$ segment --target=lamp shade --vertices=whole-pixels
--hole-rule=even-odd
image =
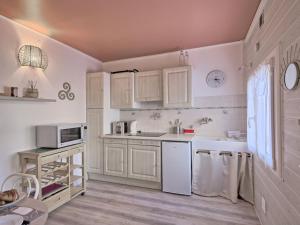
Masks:
[[[24,45],[20,47],[18,55],[19,63],[20,61],[21,66],[28,66],[32,67],[41,68],[44,70],[47,68],[48,64],[48,59],[46,54],[43,50],[38,47],[30,45]]]

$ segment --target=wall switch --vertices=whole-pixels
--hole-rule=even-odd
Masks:
[[[261,201],[261,205],[263,213],[266,214],[266,202],[264,197],[262,195]]]

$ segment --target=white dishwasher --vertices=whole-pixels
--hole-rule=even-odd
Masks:
[[[162,144],[162,191],[172,193],[186,195],[191,195],[192,175],[192,159],[191,142],[167,142],[163,141]]]

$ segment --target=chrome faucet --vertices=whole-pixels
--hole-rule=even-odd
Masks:
[[[156,120],[160,119],[161,117],[161,116],[160,112],[153,112],[152,116],[151,114],[150,117],[151,119]]]

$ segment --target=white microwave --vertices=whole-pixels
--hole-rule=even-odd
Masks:
[[[62,124],[54,124],[37,126],[36,128],[37,146],[43,148],[59,148],[68,146],[76,144],[83,143],[85,140],[86,136],[86,132],[87,126],[86,128],[85,124],[79,123],[64,123]]]

